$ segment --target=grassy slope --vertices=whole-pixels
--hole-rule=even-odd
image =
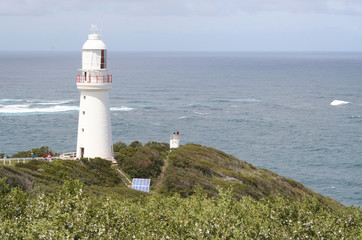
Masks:
[[[270,198],[277,196],[292,200],[301,199],[305,196],[315,196],[323,204],[334,209],[343,206],[339,203],[316,193],[301,184],[290,179],[285,178],[265,169],[257,168],[250,164],[216,149],[194,144],[187,144],[169,152],[168,144],[156,143],[151,142],[145,145],[135,144],[121,148],[116,156],[118,163],[130,177],[137,177],[152,178],[152,191],[167,195],[177,193],[185,197],[193,194],[197,188],[203,189],[210,197],[218,194],[217,187],[233,188],[234,197],[239,198],[246,195],[255,199]],[[112,195],[127,197],[144,195],[140,192],[129,189],[122,183],[119,174],[113,169],[108,161],[99,159],[89,161],[85,160],[81,161],[58,160],[51,163],[44,161],[35,160],[25,164],[20,163],[13,167],[0,166],[0,177],[6,177],[9,186],[19,186],[24,190],[30,190],[34,195],[41,192],[56,192],[66,179],[80,179],[85,185],[85,191],[93,195]],[[167,167],[164,166],[167,161]]]
[[[177,149],[172,150],[168,158],[168,167],[164,173],[162,186],[159,192],[168,193],[178,192],[185,196],[192,194],[195,190],[196,185],[206,190],[209,195],[217,195],[217,186],[226,188],[232,187],[235,197],[239,198],[246,195],[253,197],[254,199],[267,198],[272,198],[272,196],[280,196],[285,198],[294,200],[296,199],[300,200],[305,196],[315,196],[322,203],[332,208],[340,208],[342,205],[336,201],[316,193],[297,182],[287,178],[278,175],[266,169],[257,168],[246,162],[238,159],[221,151],[211,148],[194,144],[186,144]]]
[[[136,144],[120,149],[116,160],[129,171],[127,175],[140,174],[144,177],[152,177],[154,194],[148,195],[129,189],[122,184],[119,176],[108,161],[100,159],[77,161],[58,160],[50,163],[45,161],[35,161],[10,167],[0,167],[0,177],[7,177],[7,182],[13,186],[19,186],[31,192],[24,192],[15,187],[11,189],[4,183],[5,179],[0,179],[0,239],[67,239],[131,239],[183,239],[187,237],[193,239],[361,239],[361,210],[357,208],[338,208],[341,204],[315,193],[297,182],[284,178],[264,169],[258,169],[247,163],[215,149],[193,144],[187,144],[169,153],[167,144],[150,143],[145,146]],[[224,190],[217,191],[217,185],[226,188],[232,187],[234,191]],[[304,196],[315,196],[298,202]],[[218,196],[209,198],[205,194],[214,195]],[[277,194],[282,197],[272,197]],[[267,199],[259,201],[253,199]],[[241,197],[245,195],[252,197]]]
[[[110,162],[102,159],[94,159],[92,160],[75,161],[67,160],[58,160],[51,162],[40,160],[34,160],[25,164],[21,163],[11,167],[4,166],[0,167],[0,177],[7,177],[7,183],[12,187],[19,187],[30,192],[34,195],[41,193],[53,193],[59,191],[59,190],[64,182],[69,179],[78,179],[85,184],[84,190],[91,195],[118,195],[126,197],[145,195],[139,192],[129,189],[122,183],[119,174],[111,168]]]

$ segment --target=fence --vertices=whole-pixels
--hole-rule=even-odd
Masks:
[[[39,157],[35,158],[6,158],[0,159],[1,162],[2,160],[3,165],[10,165],[22,162],[23,163],[30,162],[28,161],[35,160],[43,160],[45,159],[43,158],[44,157]],[[52,157],[52,160],[58,159],[60,157]],[[46,160],[48,159],[46,157],[45,161]]]

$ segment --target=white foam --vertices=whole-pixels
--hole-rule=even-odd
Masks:
[[[0,102],[4,102],[2,103],[7,102],[22,102],[25,100],[21,99],[0,99]]]
[[[63,100],[53,101],[31,100],[21,100],[15,101],[15,99],[6,99],[6,101],[10,103],[13,102],[26,102],[30,104],[6,104],[0,105],[0,115],[14,115],[37,114],[46,114],[62,112],[76,111],[80,110],[78,106],[73,106],[67,105],[75,100]],[[122,106],[120,107],[115,107],[109,109],[112,111],[130,111],[134,109],[130,107]],[[5,98],[1,100],[5,103]]]
[[[30,99],[26,100],[22,99],[0,99],[0,102],[2,102],[5,104],[0,104],[0,114],[5,115],[14,115],[37,114],[45,114],[61,112],[77,111],[80,108],[76,106],[67,106],[63,104],[68,104],[75,101],[73,100],[61,100],[47,101],[35,99]]]
[[[112,107],[111,106],[110,111],[130,111],[134,110],[134,108],[123,106],[119,107]]]
[[[218,102],[233,102],[248,103],[254,103],[261,102],[261,100],[252,98],[247,98],[243,99],[220,99],[215,101]]]
[[[192,112],[199,115],[206,115],[210,113],[206,113],[194,111]]]
[[[350,102],[339,100],[333,100],[330,104],[330,105],[335,106],[349,104]]]
[[[58,105],[67,104],[75,101],[73,100],[58,100],[60,101],[48,102],[40,102],[38,103],[34,102],[35,104],[42,105]]]
[[[230,101],[239,102],[248,103],[261,102],[261,100],[252,98],[249,98],[245,99],[235,99]]]
[[[2,105],[2,110],[1,108],[0,112],[3,111],[12,111],[16,109],[20,109],[19,110],[28,108],[32,105],[24,104],[14,104],[12,105]]]
[[[19,115],[26,114],[38,114],[55,113],[59,112],[76,111],[80,109],[76,106],[56,106],[45,108],[30,108],[29,105],[9,105],[7,106],[3,106],[0,110],[0,114],[5,114],[15,115],[15,114]]]

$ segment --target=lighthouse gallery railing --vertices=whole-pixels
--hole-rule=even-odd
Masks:
[[[88,83],[97,84],[108,83],[112,83],[112,75],[102,75],[104,76],[92,75],[87,76],[83,75],[77,75],[77,83]]]

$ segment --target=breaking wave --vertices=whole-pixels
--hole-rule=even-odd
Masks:
[[[330,104],[331,106],[335,106],[348,104],[351,102],[339,100],[333,100]]]
[[[40,105],[60,105],[67,104],[75,101],[73,100],[60,100],[62,101],[57,101],[51,102],[53,101],[47,102],[33,102]]]
[[[57,113],[62,112],[77,111],[79,108],[76,106],[55,106],[44,108],[29,107],[31,106],[29,105],[12,105],[10,106],[4,106],[0,108],[0,115],[16,115],[37,114],[42,114]]]
[[[4,103],[15,102],[22,102],[27,100],[17,99],[0,99],[0,103]]]
[[[134,110],[134,108],[123,106],[119,107],[112,107],[111,106],[110,111],[130,111]]]
[[[193,111],[193,113],[194,113],[198,115],[207,115],[210,113],[204,112]]]
[[[233,102],[248,103],[254,103],[261,102],[261,100],[252,98],[247,98],[245,99],[222,99],[214,100],[214,102],[222,102],[220,103],[227,102]]]
[[[50,101],[36,100],[14,99],[0,99],[1,104],[0,105],[0,115],[9,115],[13,116],[18,115],[43,114],[48,114],[64,112],[68,112],[77,111],[80,107],[68,104],[74,101],[72,100],[64,100]]]
[[[79,111],[79,106],[75,106],[74,104],[70,104],[75,100],[60,100],[48,101],[32,99],[31,100],[17,99],[0,99],[0,115],[11,116],[21,115],[42,114],[52,114]],[[112,111],[129,111],[134,110],[134,108],[123,106],[119,107],[113,107],[109,109]]]

